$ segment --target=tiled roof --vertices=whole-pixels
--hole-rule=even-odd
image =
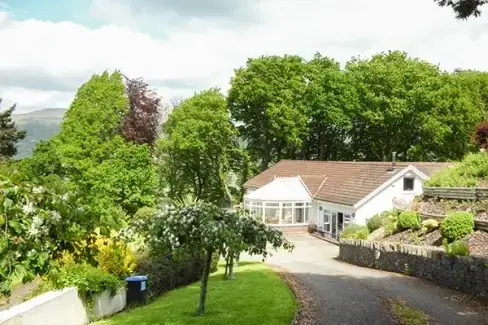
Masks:
[[[353,205],[358,202],[366,196],[384,183],[394,175],[410,165],[415,167],[428,176],[439,169],[450,164],[447,163],[421,162],[397,162],[395,171],[391,171],[392,162],[347,162],[325,161],[282,160],[267,170],[252,178],[243,185],[247,188],[259,188],[270,182],[276,177],[283,177],[300,176],[312,195],[317,199],[347,205]]]

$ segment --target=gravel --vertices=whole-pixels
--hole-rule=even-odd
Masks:
[[[476,231],[470,235],[468,239],[468,243],[470,250],[470,254],[481,255],[488,256],[488,233],[483,231]]]

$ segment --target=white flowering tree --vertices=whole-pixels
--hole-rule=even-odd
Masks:
[[[58,254],[64,250],[72,252],[76,250],[81,239],[85,240],[96,224],[86,213],[83,208],[76,208],[74,198],[67,195],[57,195],[48,189],[25,183],[21,184],[14,184],[9,178],[0,177],[0,293],[9,295],[12,280],[20,278],[24,283],[30,280],[37,274],[41,275],[45,274]]]
[[[188,253],[192,253],[199,257],[203,253],[205,259],[201,285],[200,297],[197,311],[197,315],[203,315],[205,311],[205,303],[212,256],[215,251],[228,252],[233,255],[244,250],[248,251],[252,254],[261,254],[264,258],[268,253],[266,244],[270,243],[272,247],[277,248],[282,246],[290,250],[294,246],[286,240],[280,232],[250,219],[246,221],[237,213],[221,209],[211,204],[205,203],[196,203],[181,208],[167,205],[163,210],[157,212],[149,219],[134,220],[137,231],[143,234],[150,249],[162,252],[183,250]]]

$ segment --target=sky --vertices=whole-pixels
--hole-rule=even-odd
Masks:
[[[264,55],[296,54],[308,59],[318,51],[339,61],[344,64],[353,57],[367,58],[376,53],[391,50],[404,50],[411,56],[427,60],[447,70],[462,69],[488,70],[488,14],[465,21],[456,20],[451,9],[439,7],[431,0],[162,0],[0,0],[0,94],[4,107],[17,102],[17,113],[52,107],[68,108],[78,87],[93,74],[118,69],[128,76],[144,78],[167,102],[173,97],[187,97],[206,88],[219,87],[225,93],[235,69],[245,65],[248,58]]]

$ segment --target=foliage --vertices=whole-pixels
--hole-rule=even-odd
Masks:
[[[423,230],[425,227],[426,232],[430,232],[438,228],[439,228],[439,223],[437,220],[433,219],[422,220],[422,226]]]
[[[68,188],[75,190],[79,193],[79,202],[88,206],[95,215],[100,216],[100,220],[104,226],[114,226],[129,214],[134,214],[140,207],[153,205],[155,200],[156,178],[149,146],[127,142],[121,135],[121,126],[128,111],[128,100],[120,72],[96,74],[87,82],[80,87],[72,104],[66,112],[61,125],[61,132],[51,140],[42,143],[35,149],[33,157],[26,160],[24,170],[30,173],[30,178],[40,178],[43,183],[47,183],[46,176],[56,175],[65,181]]]
[[[217,251],[213,253],[211,263],[210,269],[210,273],[214,273],[218,271],[218,267],[220,259],[220,253]]]
[[[83,240],[86,244],[92,240],[91,236],[97,223],[94,216],[76,201],[76,195],[69,193],[59,195],[49,189],[23,182],[14,184],[10,179],[0,177],[0,233],[0,281],[1,285],[0,292],[8,294],[13,278],[20,278],[24,283],[30,280],[37,274],[45,274],[51,268],[51,263],[61,251],[77,252],[78,256],[88,257],[94,253],[87,246],[80,250]]]
[[[381,213],[388,216],[383,220],[382,228],[383,227],[385,231],[385,236],[387,236],[395,234],[399,229],[397,219],[401,212],[397,210],[393,210],[392,211],[388,211]]]
[[[103,271],[114,275],[122,279],[134,273],[136,265],[136,256],[128,247],[124,242],[111,239],[100,239],[96,242],[99,248],[98,261],[98,267]]]
[[[122,133],[127,140],[141,144],[146,144],[152,147],[158,136],[158,129],[161,117],[161,99],[156,92],[150,89],[148,84],[141,79],[130,79],[126,78],[126,89],[129,105],[128,111],[122,123]]]
[[[473,139],[477,144],[480,149],[488,149],[488,121],[483,121],[479,123],[473,136]]]
[[[455,166],[446,167],[435,173],[434,173],[430,179],[426,181],[425,185],[433,187],[477,187],[480,181],[488,179],[488,152],[481,152],[474,154],[469,154],[460,162],[454,165]]]
[[[204,317],[194,317],[189,311],[189,306],[193,306],[195,296],[200,284],[196,283],[168,293],[148,305],[115,315],[111,318],[94,323],[94,325],[172,324],[185,325],[226,325],[230,324],[237,325],[263,324],[270,325],[286,325],[291,324],[299,305],[292,292],[279,276],[265,265],[260,263],[250,263],[246,261],[246,265],[241,266],[237,272],[240,281],[223,281],[221,272],[209,278],[209,294],[212,298],[212,304],[217,311],[210,312]]]
[[[237,132],[230,120],[224,96],[216,89],[211,89],[199,93],[183,102],[173,110],[163,128],[163,138],[158,141],[157,153],[162,182],[167,188],[166,194],[172,199],[181,199],[190,193],[197,200],[205,200],[223,206],[231,206],[232,200],[228,186],[229,173],[236,167],[235,163],[239,152],[237,144]]]
[[[334,160],[345,160],[352,156],[347,139],[351,133],[352,118],[357,112],[358,99],[356,90],[345,72],[340,70],[339,62],[317,53],[305,66],[307,84],[305,90],[304,98],[308,108],[307,114],[309,118],[307,129],[307,134],[300,152],[300,158],[305,159]]]
[[[150,220],[134,220],[133,225],[135,232],[143,234],[151,251],[160,255],[170,252],[182,252],[196,256],[205,255],[200,296],[197,314],[204,315],[208,279],[213,255],[216,251],[225,252],[228,248],[246,250],[251,254],[258,254],[266,257],[269,253],[268,242],[273,249],[283,247],[289,250],[293,249],[293,245],[287,241],[279,231],[250,218],[242,218],[243,223],[240,223],[241,219],[237,213],[227,210],[223,210],[211,204],[205,203],[198,203],[183,207],[177,207],[170,205],[165,206],[163,210],[156,212]],[[229,226],[232,222],[236,226]]]
[[[429,325],[429,318],[423,311],[417,310],[407,305],[405,301],[399,299],[389,298],[388,301],[390,305],[393,314],[397,320],[399,325]]]
[[[397,223],[399,229],[402,230],[412,229],[413,230],[417,230],[421,228],[421,220],[420,216],[417,212],[413,211],[404,211],[398,216]]]
[[[52,270],[47,277],[47,282],[50,289],[61,289],[74,286],[78,288],[78,293],[85,303],[92,304],[94,295],[99,294],[106,290],[110,290],[114,294],[118,288],[123,287],[124,283],[115,276],[101,270],[88,264],[68,264],[60,268]]]
[[[303,144],[303,138],[307,133],[308,116],[304,99],[305,85],[305,65],[302,57],[286,55],[282,56],[263,56],[247,60],[246,66],[235,71],[235,75],[232,79],[228,97],[228,103],[233,119],[240,124],[239,129],[241,135],[247,143],[247,148],[252,159],[261,163],[260,170],[262,171],[268,168],[269,164],[284,158],[292,158],[294,154]]]
[[[23,131],[18,131],[12,119],[12,114],[15,109],[15,105],[8,109],[0,112],[0,159],[14,157],[17,153],[17,147],[16,149],[17,142],[25,138],[27,132]],[[2,99],[0,97],[0,104],[2,103]]]
[[[456,15],[456,19],[466,19],[472,16],[477,17],[481,15],[481,11],[480,7],[488,3],[488,0],[433,0],[440,6],[445,7],[447,6],[452,8]]]
[[[388,216],[387,214],[381,213],[382,214],[377,214],[366,220],[366,224],[369,231],[371,233],[382,226],[385,220]]]
[[[152,299],[157,297],[164,293],[174,289],[178,287],[187,285],[201,279],[204,261],[202,257],[195,257],[187,254],[171,255],[164,256],[158,255],[152,255],[146,252],[139,255],[137,262],[136,273],[148,276],[148,299]]]
[[[366,240],[369,234],[368,227],[355,224],[348,224],[340,235],[341,240],[342,239],[362,239]]]
[[[470,255],[469,246],[465,241],[461,240],[457,240],[451,243],[449,243],[447,239],[443,239],[443,245],[445,249],[446,253],[446,255],[450,257],[461,256],[466,256]]]
[[[474,231],[474,223],[473,214],[469,212],[451,212],[443,220],[440,227],[441,229],[442,238],[446,239],[450,243],[463,238]]]

